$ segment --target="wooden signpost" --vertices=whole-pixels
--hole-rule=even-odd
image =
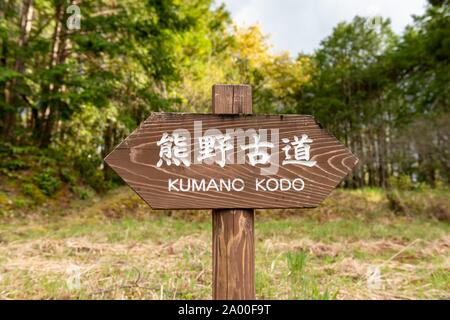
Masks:
[[[213,90],[213,114],[154,113],[104,159],[143,200],[155,209],[213,209],[213,299],[255,299],[254,242],[254,208],[308,208],[317,206],[355,166],[358,159],[334,137],[325,131],[311,116],[297,115],[252,115],[252,104],[251,87],[246,85],[214,85]]]

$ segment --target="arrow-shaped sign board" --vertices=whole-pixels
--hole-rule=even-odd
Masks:
[[[152,113],[148,119],[105,158],[108,165],[116,171],[136,193],[154,209],[269,208],[292,208],[315,207],[328,195],[351,170],[357,162],[357,158],[334,137],[325,131],[311,116],[299,115],[225,115],[170,113]]]

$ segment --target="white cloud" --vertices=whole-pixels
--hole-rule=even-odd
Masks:
[[[321,40],[330,34],[335,25],[344,20],[349,21],[356,15],[367,16],[380,15],[391,18],[393,30],[398,34],[402,33],[405,26],[413,21],[411,15],[423,13],[427,0],[293,0],[217,0],[218,2],[223,1],[238,25],[251,25],[259,22],[264,33],[270,34],[275,51],[289,50],[293,56],[300,52],[311,53],[317,48]]]

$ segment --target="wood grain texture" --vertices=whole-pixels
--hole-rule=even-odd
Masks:
[[[213,114],[154,113],[110,154],[105,159],[106,163],[125,180],[134,191],[154,209],[213,209],[213,248],[213,298],[218,299],[255,299],[254,241],[254,208],[307,208],[317,206],[352,169],[359,160],[335,138],[324,130],[311,116],[299,115],[251,115],[252,109],[251,87],[243,85],[215,85],[212,90],[213,100]],[[160,148],[157,143],[166,132],[170,134],[179,129],[186,129],[190,132],[189,146],[192,156],[198,151],[194,130],[196,121],[201,121],[202,133],[211,129],[217,129],[224,133],[227,129],[258,130],[262,129],[278,131],[279,137],[275,141],[268,139],[276,145],[271,152],[271,164],[277,171],[269,175],[263,175],[261,170],[271,165],[261,165],[251,166],[248,162],[236,163],[240,150],[234,138],[234,148],[229,156],[232,161],[222,168],[216,163],[193,163],[189,166],[164,165],[157,167]],[[202,191],[168,192],[168,179],[203,180],[238,179],[244,180],[245,188],[241,191]],[[283,138],[301,137],[305,133],[312,140],[310,147],[311,160],[317,164],[310,168],[299,164],[281,164],[283,155],[281,142]],[[289,180],[302,179],[305,188],[301,190],[256,190],[255,178],[266,179],[285,179]],[[279,159],[279,164],[274,163],[273,159]]]
[[[212,211],[213,277],[213,299],[222,300],[255,300],[255,266],[254,233],[254,209],[216,209]],[[214,85],[213,88],[213,113],[243,113],[250,114],[252,110],[251,86]]]
[[[104,160],[154,209],[167,209],[256,208],[285,208],[316,207],[351,170],[357,162],[357,158],[335,138],[320,127],[311,116],[295,115],[273,115],[223,114],[217,115],[199,114],[154,113],[146,120]],[[165,131],[170,133],[179,128],[184,128],[193,133],[195,121],[202,121],[203,131],[214,128],[224,131],[228,128],[257,129],[279,129],[279,140],[297,135],[307,134],[313,141],[310,145],[311,160],[318,161],[312,168],[299,165],[281,165],[283,154],[281,143],[276,145],[279,151],[272,156],[281,158],[277,175],[261,176],[261,169],[266,165],[234,164],[226,164],[223,169],[217,164],[193,164],[189,167],[163,165],[159,169],[156,165],[159,159],[159,148],[156,144]],[[239,192],[234,191],[184,192],[168,192],[168,178],[199,179],[229,179],[242,178],[245,182],[246,188]],[[255,177],[270,178],[303,179],[306,187],[301,191],[256,191]],[[234,105],[231,101],[236,101],[236,109],[244,108],[245,102],[244,95],[228,99],[219,95],[218,100]],[[236,145],[232,156],[235,160],[238,148]],[[191,149],[194,150],[195,146],[192,138]],[[222,108],[222,102],[215,102]],[[219,89],[215,89],[216,95]]]
[[[255,299],[255,261],[254,228],[254,209],[214,209],[212,214],[213,224],[213,299],[222,300],[251,300]]]

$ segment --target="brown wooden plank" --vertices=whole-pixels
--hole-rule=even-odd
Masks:
[[[359,160],[335,138],[324,130],[310,115],[251,115],[252,109],[251,87],[243,85],[215,85],[212,90],[213,100],[213,114],[154,113],[104,159],[144,201],[156,209],[213,209],[213,274],[213,296],[217,299],[255,299],[254,245],[254,208],[307,208],[317,206],[352,169]],[[197,137],[213,130],[222,134],[231,129],[249,133],[253,130],[260,132],[266,130],[274,146],[270,151],[271,161],[267,164],[251,165],[240,146],[250,143],[250,137],[237,139],[233,132],[233,147],[227,155],[228,162],[223,166],[213,162],[203,164],[196,161],[199,150]],[[157,143],[166,132],[171,135],[181,130],[188,134],[186,147],[190,150],[188,165],[159,162],[161,148]],[[290,139],[307,135],[312,141],[308,142],[313,166],[289,163],[281,164],[285,153],[282,142],[284,138]],[[246,186],[241,190],[196,190],[187,187],[187,183],[229,180],[241,180]],[[281,181],[301,181],[304,189],[270,190],[270,186]],[[258,179],[272,182],[259,191],[257,183]],[[177,180],[179,189],[170,190],[170,180]],[[278,137],[271,138],[273,133],[278,133]],[[244,158],[237,161],[244,154]],[[267,172],[270,167],[273,171]]]
[[[229,114],[225,115],[154,113],[131,135],[126,139],[106,158],[106,162],[149,204],[155,209],[214,208],[279,208],[316,207],[353,167],[358,160],[341,143],[319,126],[311,116],[293,115],[277,115],[265,116]],[[227,128],[258,129],[279,128],[279,140],[306,133],[313,140],[310,151],[312,160],[317,161],[317,166],[310,168],[298,165],[279,165],[277,174],[266,178],[287,179],[303,178],[306,187],[301,191],[256,191],[255,177],[261,177],[261,164],[254,167],[247,164],[228,164],[223,168],[216,164],[193,164],[189,167],[181,166],[169,166],[155,167],[159,157],[159,148],[156,144],[164,132],[169,132],[184,127],[192,133],[195,121],[202,121],[203,132],[214,127],[224,132]],[[168,192],[168,179],[174,177],[186,179],[229,179],[242,178],[245,182],[246,188],[240,192],[222,192],[218,191],[200,192],[195,191],[183,192]],[[239,93],[243,87],[239,86],[233,93],[233,99],[228,99],[222,96],[221,92],[230,93],[229,85],[224,88],[215,87],[212,93],[218,98],[214,105],[224,111],[223,105],[235,101],[236,107],[231,103],[230,107],[242,113],[248,113],[249,94]],[[278,144],[278,152],[274,156],[282,156],[281,144]],[[194,138],[191,138],[190,149],[195,150]],[[232,157],[236,158],[238,148],[236,144]]]
[[[215,209],[212,216],[213,224],[213,299],[245,299],[250,300],[255,299],[255,271],[254,258],[255,254],[254,245],[254,213],[252,209]]]
[[[218,111],[215,113],[224,114],[233,114],[233,85],[214,85],[212,88],[212,93],[213,97],[212,102],[213,110]]]
[[[217,209],[212,211],[213,264],[213,298],[216,299],[250,300],[255,299],[255,276],[254,263],[255,259],[254,244],[254,209]],[[233,86],[227,85],[217,85],[213,87],[213,113],[227,113],[231,111],[234,113],[252,113],[252,106],[251,87],[240,85]],[[230,106],[229,99],[224,96],[232,96],[232,103]]]

